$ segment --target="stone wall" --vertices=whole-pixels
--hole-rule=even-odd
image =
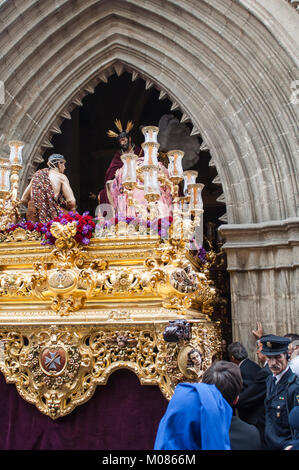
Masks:
[[[299,281],[299,218],[291,218],[284,221],[242,225],[229,225],[220,227],[220,231],[226,240],[224,247],[227,253],[228,265],[231,281],[232,311],[233,337],[244,344],[254,359],[255,339],[251,332],[256,326],[257,320],[262,322],[264,334],[274,334],[283,335],[299,331],[299,295],[298,291]]]

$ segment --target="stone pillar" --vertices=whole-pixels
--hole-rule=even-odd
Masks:
[[[292,332],[299,333],[299,217],[284,220],[253,224],[227,225],[222,225],[219,229],[225,240],[224,248],[227,254],[228,270],[230,274],[231,286],[233,340],[241,342],[247,349],[251,358],[255,359],[255,339],[251,332],[256,326],[257,320],[262,322],[264,335],[271,333],[281,335]]]

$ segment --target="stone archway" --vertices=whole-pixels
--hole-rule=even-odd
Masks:
[[[62,119],[68,119],[73,108],[82,104],[82,99],[101,80],[105,81],[111,72],[119,74],[124,70],[131,71],[133,80],[138,74],[146,80],[146,86],[155,86],[183,111],[182,121],[191,120],[194,134],[199,133],[209,148],[221,181],[227,208],[228,225],[223,228],[232,280],[234,336],[251,349],[254,342],[248,337],[257,319],[263,320],[266,330],[282,334],[298,328],[299,301],[296,293],[298,281],[299,204],[298,139],[295,132],[298,109],[291,99],[291,86],[296,77],[298,59],[294,42],[298,15],[286,1],[276,0],[272,2],[247,0],[218,2],[214,0],[137,2],[133,0],[109,2],[60,0],[54,3],[49,1],[40,4],[35,0],[29,0],[17,6],[12,2],[2,4],[1,11],[7,26],[0,37],[3,60],[2,75],[6,93],[0,124],[3,152],[7,152],[6,141],[16,137],[25,141],[23,185],[41,159],[42,150],[51,146],[51,136],[58,132]]]

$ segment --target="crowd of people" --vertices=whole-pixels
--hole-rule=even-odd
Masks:
[[[258,328],[252,332],[256,338],[256,348],[257,362],[250,360],[244,346],[239,342],[233,342],[226,348],[224,343],[222,360],[215,360],[203,374],[200,383],[180,383],[176,387],[167,409],[159,425],[154,446],[156,450],[299,450],[299,334],[288,334],[282,337],[274,335],[263,335],[261,324],[258,324]]]

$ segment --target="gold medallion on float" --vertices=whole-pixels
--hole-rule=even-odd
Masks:
[[[77,273],[72,270],[68,269],[54,269],[48,276],[48,284],[50,289],[54,291],[66,292],[72,290],[76,287],[77,281]]]

